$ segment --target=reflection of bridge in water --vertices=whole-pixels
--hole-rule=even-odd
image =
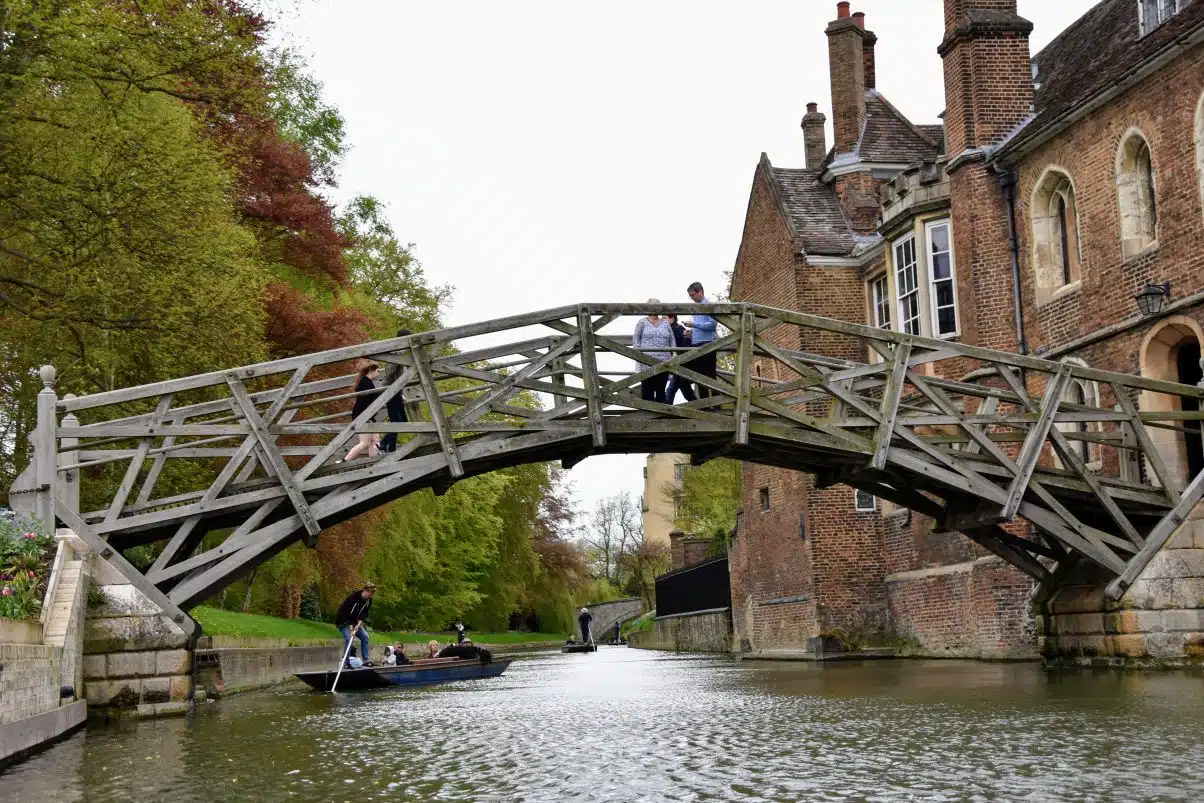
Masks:
[[[119,564],[132,581],[189,627],[181,613],[300,539],[313,546],[322,530],[422,487],[442,492],[460,478],[528,462],[559,460],[570,466],[593,454],[685,451],[697,462],[721,456],[816,473],[823,483],[845,483],[934,518],[943,529],[958,530],[1031,576],[1047,583],[1072,559],[1087,558],[1115,575],[1109,593],[1119,597],[1204,492],[1200,477],[1180,492],[1150,437],[1150,427],[1179,429],[1204,417],[1197,411],[1137,412],[1134,399],[1140,392],[1203,399],[1201,388],[1063,364],[751,304],[684,305],[680,314],[711,312],[730,332],[660,362],[606,330],[624,317],[666,311],[645,305],[598,304],[560,308],[78,398],[54,396],[52,370],[45,370],[32,463],[13,488],[45,520],[53,515]],[[396,364],[399,374],[354,421],[347,411],[356,359]],[[712,390],[714,396],[672,406],[640,399],[639,381],[669,370]],[[380,458],[334,464],[359,433],[399,432],[410,439]],[[145,575],[120,559],[119,550],[164,541],[163,550]],[[373,421],[397,393],[409,404],[411,424]],[[1095,405],[1063,401],[1069,382],[1098,382]],[[712,352],[723,356],[717,377],[698,374],[691,362]],[[198,551],[206,533],[231,529],[222,544]],[[1083,463],[1083,443],[1102,454],[1102,471]],[[155,491],[166,476],[176,492],[165,496]],[[1019,515],[1033,527],[1004,527]],[[80,484],[89,510],[79,512]],[[847,358],[868,353],[874,362]],[[799,350],[799,342],[824,353]]]

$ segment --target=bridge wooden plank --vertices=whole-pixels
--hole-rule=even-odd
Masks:
[[[873,440],[873,452],[870,462],[872,468],[880,470],[885,467],[898,413],[898,409],[911,354],[911,344],[905,341],[895,347],[891,360],[890,371],[879,412],[880,418],[879,425]]]
[[[282,455],[278,451],[265,424],[260,417],[242,382],[234,377],[228,377],[227,382],[236,403],[241,410],[264,456],[275,471],[277,479],[289,498],[311,540],[315,543],[321,527],[311,510]]]
[[[1110,384],[1115,397],[1123,412],[1129,416],[1132,431],[1138,441],[1141,451],[1161,485],[1172,505],[1178,506],[1180,498],[1176,480],[1171,474],[1151,438],[1144,422],[1140,418],[1136,408],[1122,384],[1115,382]]]
[[[750,311],[740,316],[738,330],[739,339],[736,354],[735,404],[733,414],[735,421],[735,433],[733,440],[735,444],[744,446],[749,444],[749,427],[751,415],[751,381],[754,358],[754,340],[756,333],[756,318]]]
[[[105,517],[106,522],[115,521],[120,515],[139,475],[146,457],[153,444],[154,437],[146,437],[140,441],[118,488],[115,493]],[[167,411],[170,407],[173,395],[167,394],[161,397],[151,418],[151,426],[157,425],[162,422]]]
[[[427,401],[427,405],[442,449],[447,461],[449,475],[454,479],[464,476],[464,472],[454,438],[450,430],[438,391],[432,377],[428,358],[423,346],[416,343],[410,347],[417,373]]]
[[[153,565],[147,573],[147,579],[153,583],[160,584],[209,565],[251,542],[252,538],[249,534],[257,528],[267,516],[283,503],[284,498],[278,498],[260,506],[219,545],[205,552],[157,569]]]
[[[580,356],[583,382],[587,395],[586,402],[592,443],[595,448],[605,447],[606,443],[606,426],[603,414],[602,390],[599,381],[596,357],[595,329],[592,315],[586,309],[578,312],[577,325],[580,337],[581,351]],[[557,409],[563,406],[558,404]]]
[[[1163,549],[1170,538],[1181,525],[1188,521],[1194,508],[1204,497],[1204,472],[1200,472],[1187,486],[1173,509],[1164,516],[1149,533],[1141,550],[1133,557],[1115,579],[1107,586],[1106,593],[1111,600],[1119,600],[1155,556]]]

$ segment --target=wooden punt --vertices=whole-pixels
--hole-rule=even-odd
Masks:
[[[424,685],[463,680],[501,676],[513,659],[508,658],[496,659],[489,663],[482,663],[476,659],[443,658],[415,660],[408,664],[399,666],[378,666],[355,669],[344,669],[338,679],[337,691],[354,691]],[[296,677],[317,691],[329,691],[336,678],[337,669],[297,673]]]

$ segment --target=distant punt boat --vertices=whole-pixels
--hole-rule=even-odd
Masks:
[[[567,653],[578,653],[597,652],[597,644],[580,643],[578,644],[566,645],[562,648],[562,652]]]
[[[501,676],[513,659],[505,658],[486,663],[473,659],[423,659],[399,666],[385,666],[344,669],[338,679],[336,691],[355,691],[386,688],[425,685],[462,680]],[[337,669],[311,672],[298,673],[294,676],[317,691],[329,691],[336,680]]]

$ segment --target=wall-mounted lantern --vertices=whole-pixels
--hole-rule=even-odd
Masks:
[[[1170,297],[1170,282],[1165,282],[1161,284],[1147,284],[1140,293],[1134,296],[1142,316],[1147,317],[1157,315],[1161,312],[1165,302]]]

